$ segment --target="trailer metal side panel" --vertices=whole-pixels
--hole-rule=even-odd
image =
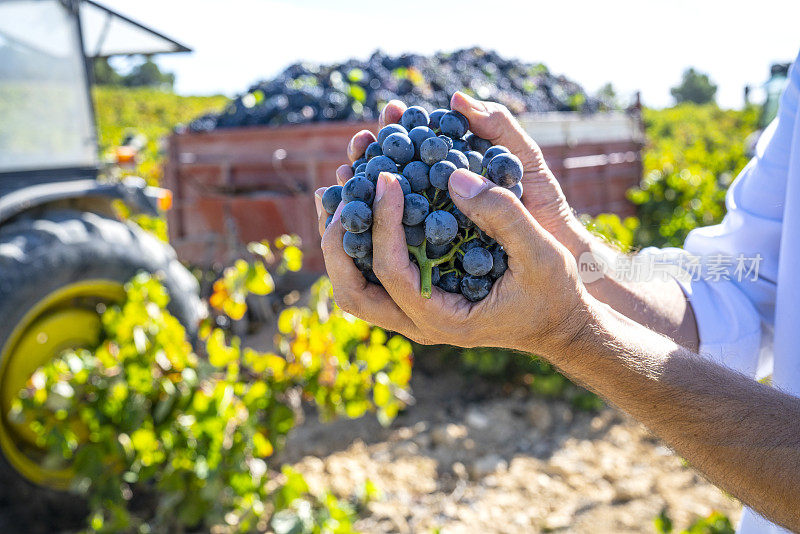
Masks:
[[[247,241],[275,238],[283,233],[297,234],[303,239],[304,269],[320,272],[324,271],[314,209],[313,190],[334,183],[336,168],[345,162],[345,149],[352,135],[360,129],[376,130],[376,123],[333,122],[291,126],[224,129],[211,132],[173,134],[168,141],[164,185],[174,191],[173,209],[168,212],[170,239],[182,261],[202,267],[227,264],[244,254]],[[625,199],[625,192],[641,180],[641,128],[636,128],[632,117],[622,114],[606,117],[583,118],[562,114],[551,114],[538,121],[533,117],[522,117],[521,122],[540,144],[550,167],[560,182],[567,198],[576,211],[596,215],[603,212],[615,212],[622,216],[634,214],[633,206]]]

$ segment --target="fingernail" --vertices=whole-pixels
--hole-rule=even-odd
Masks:
[[[319,217],[322,211],[322,195],[327,188],[323,187],[315,190],[314,198],[317,215]]]
[[[385,172],[381,172],[376,185],[376,189],[375,202],[377,202],[381,199],[385,192],[389,184],[394,178],[391,173]]]
[[[489,182],[477,174],[460,169],[453,172],[449,179],[450,186],[454,193],[465,199],[471,199],[489,186]]]
[[[484,103],[460,91],[455,94],[461,95],[459,96],[473,109],[477,111],[485,111],[486,107]]]

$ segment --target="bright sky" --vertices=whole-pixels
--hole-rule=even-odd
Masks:
[[[658,107],[672,104],[669,88],[679,81],[682,71],[690,65],[708,73],[719,86],[718,101],[725,107],[741,106],[744,84],[758,85],[766,80],[771,61],[793,61],[800,49],[800,2],[789,0],[554,0],[543,1],[431,0],[380,1],[324,0],[102,0],[99,1],[188,45],[195,52],[161,57],[158,63],[177,74],[176,91],[186,94],[241,93],[254,81],[270,77],[295,61],[332,62],[354,57],[367,58],[376,47],[393,54],[404,52],[430,53],[476,45],[496,50],[504,56],[543,62],[555,73],[564,73],[592,92],[610,80],[622,95],[641,90],[645,104]]]

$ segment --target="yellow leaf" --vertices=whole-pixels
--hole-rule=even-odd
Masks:
[[[302,263],[303,253],[298,247],[294,246],[288,246],[284,251],[283,255],[283,259],[286,267],[289,271],[295,272],[299,271],[302,267]]]
[[[275,286],[272,278],[270,274],[266,269],[263,263],[259,262],[255,262],[248,273],[246,284],[247,290],[254,294],[261,295],[266,295],[274,291]]]
[[[262,458],[272,456],[274,449],[271,443],[262,432],[256,432],[253,437],[254,451],[257,456]]]
[[[386,385],[382,383],[378,383],[374,385],[373,394],[373,398],[375,405],[379,407],[383,407],[391,401],[392,396],[390,388]]]
[[[245,302],[230,298],[225,300],[223,304],[223,309],[224,313],[230,317],[231,319],[238,320],[242,319],[247,309],[247,306]]]
[[[206,347],[208,354],[210,363],[217,367],[224,367],[238,359],[238,352],[236,348],[227,346],[225,340],[223,331],[219,329],[215,329],[209,338]]]

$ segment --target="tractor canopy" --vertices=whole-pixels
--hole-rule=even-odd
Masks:
[[[97,138],[90,89],[91,58],[138,54],[146,55],[190,51],[187,47],[118,13],[89,0],[0,0],[0,137],[0,178],[12,179],[16,184],[84,178],[96,175],[98,164]]]

